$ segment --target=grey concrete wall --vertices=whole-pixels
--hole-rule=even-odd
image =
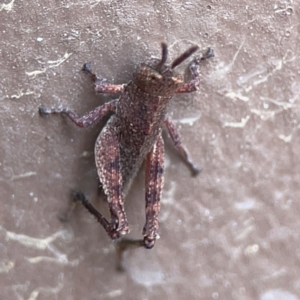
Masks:
[[[0,226],[0,299],[178,299],[291,300],[300,299],[299,239],[300,223],[299,186],[300,154],[299,137],[300,88],[299,59],[299,1],[207,1],[141,1],[93,1],[27,1],[5,0],[0,3],[0,186],[1,193]],[[40,103],[52,107],[66,106],[82,114],[112,98],[94,95],[90,81],[80,70],[84,62],[91,61],[96,72],[112,82],[123,83],[129,80],[136,65],[146,57],[160,55],[161,40],[168,41],[172,59],[195,43],[202,48],[213,47],[216,55],[214,59],[203,64],[201,68],[202,81],[199,92],[174,97],[170,111],[195,162],[203,167],[203,173],[193,180],[170,142],[166,143],[166,169],[160,221],[160,239],[153,250],[137,249],[126,254],[125,261],[127,272],[121,274],[115,271],[116,256],[113,243],[99,225],[82,207],[78,207],[69,223],[63,225],[56,217],[66,210],[72,188],[80,188],[97,204],[98,184],[92,152],[95,140],[103,123],[84,131],[59,115],[43,119],[37,114]],[[126,205],[132,237],[139,239],[144,222],[144,178],[141,170],[127,198]],[[98,200],[98,207],[105,211],[106,204]]]

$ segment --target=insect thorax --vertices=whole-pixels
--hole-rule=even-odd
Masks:
[[[180,75],[175,73],[169,66],[165,65],[158,67],[160,60],[156,59],[152,59],[143,63],[142,63],[133,75],[133,82],[143,91],[148,94],[155,96],[172,96],[179,87],[183,82],[183,77]]]

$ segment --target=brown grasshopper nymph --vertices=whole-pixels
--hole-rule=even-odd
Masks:
[[[107,114],[113,113],[99,135],[95,145],[95,159],[98,175],[110,209],[111,219],[107,220],[87,199],[82,192],[74,192],[74,198],[82,203],[104,228],[109,236],[114,240],[129,232],[129,227],[124,207],[124,198],[137,172],[144,161],[146,168],[145,184],[146,190],[145,196],[146,204],[146,222],[143,229],[143,240],[134,241],[135,245],[141,245],[149,249],[153,247],[158,236],[158,216],[160,209],[160,201],[163,187],[164,159],[164,142],[162,136],[162,128],[166,127],[178,151],[190,169],[193,175],[197,175],[201,171],[191,160],[186,149],[182,144],[178,133],[171,119],[167,115],[168,105],[173,95],[177,93],[189,93],[197,90],[200,82],[199,69],[199,62],[214,56],[213,50],[209,47],[205,54],[195,57],[190,64],[192,79],[188,82],[184,82],[183,77],[175,72],[175,68],[198,50],[198,46],[193,46],[173,61],[171,65],[166,64],[168,53],[167,45],[162,42],[162,55],[161,59],[152,58],[142,63],[134,74],[131,81],[127,84],[120,85],[110,84],[98,79],[91,69],[90,64],[85,64],[83,70],[89,73],[94,83],[94,89],[96,93],[120,94],[119,99],[111,101],[94,109],[82,117],[78,117],[74,112],[66,108],[58,110],[48,109],[43,106],[39,108],[40,114],[61,113],[70,118],[77,126],[86,128],[98,122]],[[130,243],[128,240],[123,243]]]

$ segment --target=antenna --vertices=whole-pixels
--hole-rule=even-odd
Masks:
[[[167,60],[168,52],[168,48],[166,43],[164,42],[161,43],[162,51],[162,57],[160,62],[158,63],[157,68],[160,69],[161,69],[166,62]]]
[[[171,69],[173,69],[175,68],[185,60],[189,57],[200,48],[196,45],[191,47],[178,57],[172,62]]]

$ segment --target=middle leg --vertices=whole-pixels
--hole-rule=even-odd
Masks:
[[[165,124],[167,128],[171,138],[172,139],[174,143],[176,148],[180,154],[184,161],[188,166],[191,171],[193,177],[199,174],[202,170],[202,169],[194,164],[190,157],[186,148],[182,145],[181,138],[174,124],[171,119],[169,117],[165,120]]]
[[[106,103],[100,106],[89,112],[85,115],[81,117],[80,118],[77,114],[70,110],[65,108],[59,109],[48,109],[43,105],[42,104],[39,108],[39,113],[42,117],[43,116],[50,114],[63,114],[67,116],[76,126],[84,128],[87,128],[95,124],[100,121],[103,117],[111,113],[115,112],[118,100],[113,100],[111,101]]]

